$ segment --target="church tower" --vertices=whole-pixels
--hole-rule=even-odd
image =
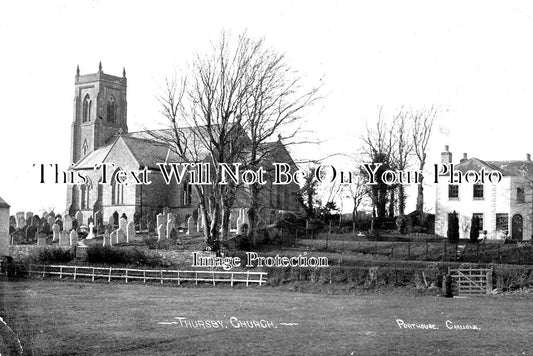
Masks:
[[[105,74],[100,63],[97,73],[80,75],[79,66],[76,71],[75,81],[74,112],[72,125],[71,148],[71,163],[75,163],[90,153],[105,145],[109,139],[119,133],[127,133],[127,105],[126,96],[127,82],[125,68],[121,77]]]

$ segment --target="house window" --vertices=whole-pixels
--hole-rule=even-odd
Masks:
[[[483,215],[483,213],[473,213],[473,217],[477,217],[479,220],[479,230],[484,230]]]
[[[524,203],[525,201],[525,195],[524,188],[520,187],[518,187],[516,191],[516,199],[517,203]]]
[[[454,184],[450,184],[448,187],[448,195],[449,199],[458,199],[459,197],[459,186]]]
[[[473,198],[476,199],[483,199],[484,197],[484,186],[481,184],[474,184],[473,187]]]
[[[499,231],[508,231],[508,214],[506,213],[499,213],[501,214],[496,214],[496,230]]]
[[[82,122],[85,122],[90,121],[91,107],[91,102],[89,96],[90,95],[86,95],[83,102],[83,107]]]

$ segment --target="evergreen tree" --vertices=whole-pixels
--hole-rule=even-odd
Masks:
[[[457,215],[457,214],[454,210],[454,212],[448,215],[448,225],[447,236],[449,240],[450,243],[457,243],[459,239],[459,221]]]
[[[480,222],[479,217],[475,216],[473,216],[471,221],[470,238],[471,242],[474,243],[476,242],[479,236]]]

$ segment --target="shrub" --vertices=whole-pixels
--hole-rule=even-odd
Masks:
[[[48,247],[46,248],[37,250],[32,252],[30,259],[35,263],[49,264],[58,263],[65,263],[73,260],[74,256],[70,249],[64,249],[57,247]]]
[[[448,215],[448,225],[447,236],[450,242],[450,243],[454,243],[458,242],[459,238],[459,221],[458,219],[457,214],[454,210],[454,212]]]
[[[122,265],[139,265],[156,267],[162,265],[161,259],[157,256],[146,255],[143,251],[136,249],[130,249],[107,246],[92,245],[87,250],[87,261],[90,263],[117,264]]]
[[[474,243],[478,240],[479,236],[480,221],[478,217],[477,216],[473,216],[471,221],[470,236],[470,240]]]

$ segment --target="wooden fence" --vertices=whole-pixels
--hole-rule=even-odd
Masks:
[[[449,269],[448,270],[452,278],[453,294],[491,294],[493,286],[492,281],[492,269],[471,268]]]
[[[228,283],[232,286],[236,283],[244,283],[248,286],[254,283],[261,285],[266,283],[267,272],[233,271],[212,271],[198,270],[194,271],[178,270],[162,270],[101,267],[71,266],[65,265],[30,265],[28,271],[29,276],[59,276],[60,279],[70,277],[74,280],[81,278],[89,278],[93,281],[98,280],[107,280],[108,284],[112,280],[125,280],[125,284],[132,280],[142,280],[144,284],[148,281],[157,281],[162,284],[166,281],[176,281],[179,285],[183,282],[193,282],[197,285],[200,282],[207,282],[216,285],[216,282],[224,282]]]

